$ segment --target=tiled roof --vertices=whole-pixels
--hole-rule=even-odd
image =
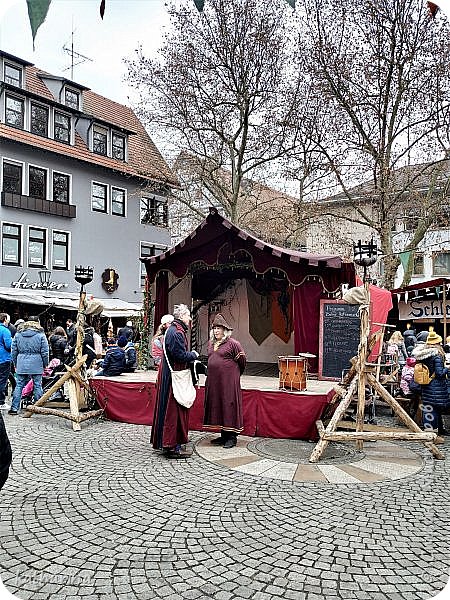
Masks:
[[[128,136],[128,161],[126,162],[95,154],[90,151],[81,136],[75,134],[75,145],[71,146],[52,139],[39,136],[4,124],[0,124],[0,137],[29,145],[96,165],[118,171],[125,174],[177,186],[177,179],[170,169],[134,112],[130,108],[106,98],[89,90],[84,90],[83,95],[83,113],[89,117],[110,123],[113,127],[122,128],[136,133]],[[26,90],[48,100],[55,100],[49,89],[38,75],[49,75],[33,66],[27,66],[26,71]]]

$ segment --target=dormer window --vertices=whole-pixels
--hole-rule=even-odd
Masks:
[[[24,99],[18,98],[12,96],[6,95],[5,106],[5,123],[11,126],[23,129],[24,127]]]
[[[55,111],[54,116],[54,139],[61,142],[69,144],[71,135],[70,118],[69,116],[59,112]]]
[[[93,152],[102,155],[107,156],[108,142],[108,131],[105,129],[98,126],[94,126],[93,133]]]
[[[71,108],[78,110],[80,105],[80,96],[79,92],[76,91],[68,88],[65,88],[65,105]]]
[[[4,65],[4,82],[8,84],[13,85],[17,87],[22,87],[22,69],[15,65],[5,62]]]
[[[112,132],[112,157],[119,160],[125,161],[125,136]]]

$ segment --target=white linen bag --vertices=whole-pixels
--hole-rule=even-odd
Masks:
[[[171,373],[173,394],[178,404],[186,408],[191,408],[196,398],[196,391],[192,381],[192,378],[190,369],[185,369],[178,371],[174,371],[171,366],[167,356],[165,344],[165,336],[163,342],[163,347],[164,353],[169,369]]]

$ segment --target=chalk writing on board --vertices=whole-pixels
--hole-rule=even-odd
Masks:
[[[320,310],[319,355],[319,379],[340,379],[344,370],[350,369],[350,359],[357,354],[360,335],[359,305],[352,305],[334,301],[322,300]]]

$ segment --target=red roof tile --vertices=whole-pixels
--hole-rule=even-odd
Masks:
[[[176,177],[172,172],[132,109],[86,89],[83,93],[83,113],[94,118],[109,123],[114,127],[127,129],[136,133],[128,136],[128,161],[126,162],[92,153],[88,148],[83,139],[76,133],[74,146],[67,145],[52,139],[39,136],[4,124],[0,124],[0,136],[4,138],[19,142],[96,165],[122,172],[122,173],[177,186],[178,182]],[[40,96],[44,99],[55,100],[50,91],[38,75],[49,75],[35,67],[26,67],[26,89],[30,92]]]

